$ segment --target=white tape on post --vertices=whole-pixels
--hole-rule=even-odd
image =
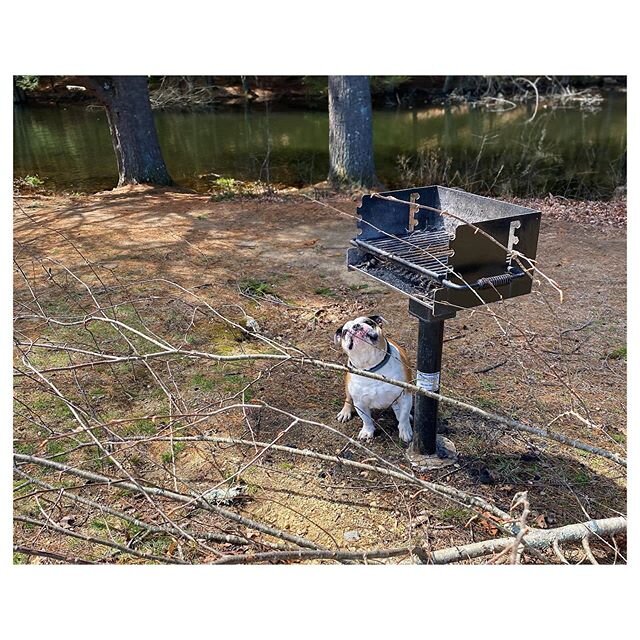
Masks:
[[[426,390],[433,392],[438,392],[440,384],[440,372],[428,373],[417,371],[417,386]]]

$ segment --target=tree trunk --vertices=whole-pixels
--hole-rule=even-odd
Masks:
[[[358,186],[371,187],[376,181],[373,156],[372,111],[369,81],[368,76],[328,76],[329,116],[329,144],[330,166],[328,179],[335,186]]]
[[[149,100],[148,81],[145,76],[91,76],[90,86],[104,105],[106,109],[114,149],[117,161],[119,177],[118,186],[133,184],[172,185],[172,180],[166,168],[159,143]]]
[[[26,101],[26,94],[24,90],[16,84],[17,76],[13,76],[13,104],[24,104]]]

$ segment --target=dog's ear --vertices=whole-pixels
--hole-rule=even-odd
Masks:
[[[334,343],[337,347],[341,344],[343,329],[343,327],[339,327],[335,332],[334,337]]]
[[[383,317],[379,315],[370,315],[372,316],[368,316],[371,320],[380,326],[381,326],[385,323],[387,323],[387,320]]]

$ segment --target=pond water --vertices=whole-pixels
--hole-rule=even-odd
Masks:
[[[374,143],[377,175],[390,188],[438,183],[496,195],[545,195],[549,192],[570,197],[609,197],[617,185],[626,184],[626,94],[610,94],[596,111],[573,108],[539,109],[533,120],[533,104],[501,112],[466,105],[374,111]],[[328,115],[323,111],[273,110],[268,104],[234,111],[184,112],[157,112],[155,116],[163,153],[171,176],[180,184],[204,191],[211,177],[198,177],[213,173],[242,180],[260,180],[299,187],[324,180],[328,172]],[[105,113],[101,109],[76,106],[52,107],[14,107],[14,176],[38,175],[50,188],[82,192],[110,188],[117,184],[117,171]]]

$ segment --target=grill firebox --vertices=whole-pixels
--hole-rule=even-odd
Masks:
[[[359,208],[358,233],[347,253],[347,266],[410,298],[409,312],[419,319],[416,385],[438,393],[444,326],[444,320],[455,316],[457,311],[529,293],[532,285],[530,269],[536,256],[541,213],[533,209],[440,186],[427,186],[364,196]],[[437,447],[437,400],[418,394],[415,401],[413,454],[435,456]]]
[[[524,272],[530,265],[527,259],[535,259],[541,214],[535,210],[445,187],[431,186],[365,196],[359,209],[358,236],[352,241],[353,249],[348,250],[347,261],[349,267],[382,282],[430,309],[436,317],[450,318],[459,310],[529,293],[532,280]],[[512,254],[514,250],[526,257],[515,260]]]

